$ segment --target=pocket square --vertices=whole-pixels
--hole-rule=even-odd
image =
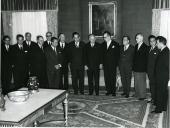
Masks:
[[[156,55],[158,53],[153,53]]]
[[[24,51],[26,53],[29,51]]]
[[[113,48],[115,48],[114,44],[112,47]]]

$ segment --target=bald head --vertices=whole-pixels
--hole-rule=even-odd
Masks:
[[[136,41],[138,44],[143,42],[144,36],[140,33],[136,35]]]

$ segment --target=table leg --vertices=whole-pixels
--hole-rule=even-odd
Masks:
[[[64,111],[65,125],[67,128],[68,124],[68,93],[66,93],[66,97],[63,103],[64,104],[63,108],[64,107],[63,109]]]

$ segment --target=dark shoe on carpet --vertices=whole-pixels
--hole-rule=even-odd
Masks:
[[[125,98],[129,98],[129,95],[125,95]]]
[[[147,98],[139,98],[138,100],[142,101],[146,99]]]
[[[94,95],[91,93],[89,93],[89,95]]]
[[[125,96],[126,94],[127,93],[122,93],[121,96]]]
[[[74,95],[78,95],[78,92],[74,92]]]
[[[81,95],[84,95],[84,92],[80,92]]]
[[[155,110],[150,113],[162,113],[162,111],[160,110]]]
[[[113,93],[112,96],[116,96],[116,93]]]
[[[112,93],[107,93],[109,92],[105,93],[106,96],[108,96]]]

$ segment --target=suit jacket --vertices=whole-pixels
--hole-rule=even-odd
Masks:
[[[33,74],[38,73],[43,71],[46,72],[46,59],[44,51],[44,49],[42,50],[37,43],[36,46],[30,50],[30,54],[31,60],[32,60],[30,64],[31,70],[31,74]]]
[[[103,42],[103,61],[104,67],[110,67],[111,70],[112,68],[117,66],[118,64],[120,53],[120,51],[119,44],[113,40],[112,41],[108,49],[107,48],[107,43],[105,42]]]
[[[26,40],[23,42],[23,48],[26,54],[26,59],[27,57],[26,61],[27,59],[27,63],[29,66],[32,61],[33,61],[30,55],[32,51],[33,50],[30,50],[35,48],[37,44],[34,42],[32,40],[30,46],[27,45]],[[29,70],[29,69],[28,68],[28,70]]]
[[[27,55],[27,52],[23,50],[20,50],[18,44],[16,44],[12,46],[11,53],[11,62],[13,66],[14,64],[14,69],[23,70],[25,70],[27,66],[27,57],[26,59]]]
[[[78,49],[75,45],[75,42],[73,41],[69,43],[69,49],[68,53],[69,57],[69,62],[71,63],[70,67],[72,68],[70,69],[82,69],[84,67],[85,63],[85,46],[84,42],[80,41],[79,43],[79,47]]]
[[[86,53],[86,65],[87,65],[89,69],[99,69],[99,66],[102,62],[102,49],[101,44],[100,44],[96,42],[95,43],[95,44],[92,48],[90,43],[89,41],[86,45],[86,51],[85,49]]]
[[[45,49],[45,53],[47,65],[47,71],[48,71],[52,72],[56,70],[55,65],[62,64],[62,57],[61,52],[57,49],[56,48],[57,52],[54,51],[50,45],[50,47],[46,47]]]
[[[124,46],[123,44],[120,48],[120,56],[119,65],[120,67],[125,66],[128,68],[132,69],[133,63],[134,51],[135,49],[133,45],[129,45],[128,49],[125,51],[124,50]]]
[[[62,68],[66,70],[68,70],[68,60],[69,62],[68,57],[68,45],[66,42],[65,45],[64,49],[62,48],[61,48],[60,44],[57,46],[60,52],[61,52],[62,58]]]
[[[148,61],[147,66],[147,72],[149,76],[154,76],[154,72],[156,59],[159,53],[159,51],[157,47],[155,47],[152,51],[150,46],[149,49],[148,59],[147,63]]]
[[[44,49],[50,46],[48,43],[47,39],[46,42],[45,40],[43,46],[44,48]]]
[[[149,49],[148,51],[148,47],[144,42],[140,47],[138,51],[138,44],[135,45],[135,52],[133,66],[133,71],[138,72],[146,72],[147,70],[147,61],[148,53]]]
[[[1,68],[3,72],[4,69],[8,69],[11,68],[11,50],[12,46],[10,44],[9,47],[8,52],[5,46],[5,43],[2,43],[1,46],[1,62],[2,66],[1,64],[2,68]]]
[[[157,82],[164,84],[162,83],[166,83],[167,85],[169,78],[169,51],[168,47],[165,47],[158,55],[156,60],[155,71],[155,76],[157,83],[159,83]]]

